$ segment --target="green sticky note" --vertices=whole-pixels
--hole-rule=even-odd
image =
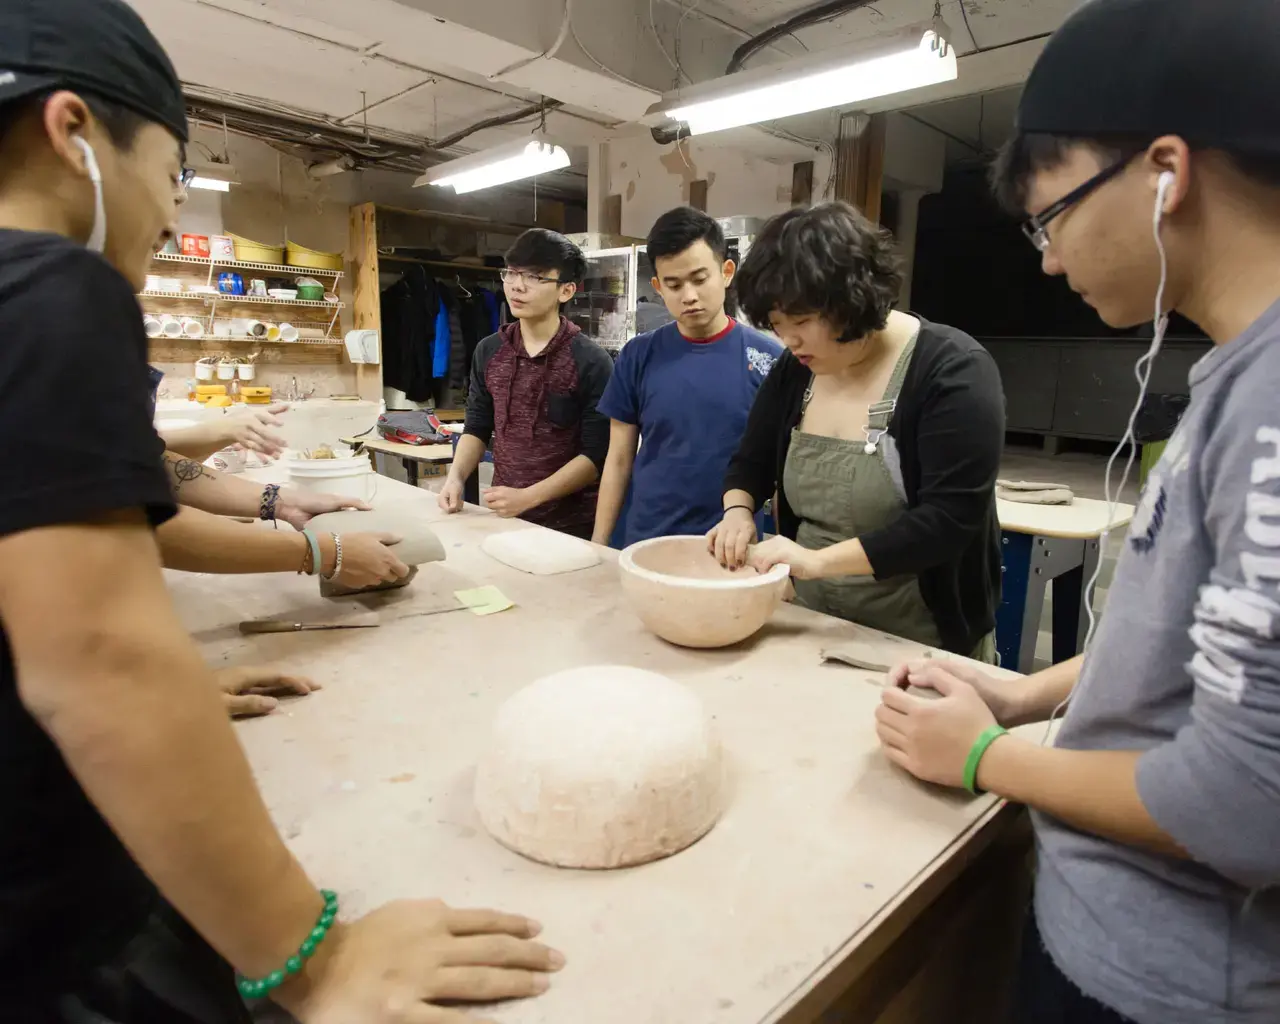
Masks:
[[[455,592],[455,597],[476,615],[485,616],[504,611],[514,607],[514,603],[508,598],[495,586],[487,586],[474,589]]]

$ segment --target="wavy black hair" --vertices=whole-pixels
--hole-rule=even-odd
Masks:
[[[580,248],[562,234],[542,228],[534,228],[526,231],[519,236],[505,255],[506,266],[539,272],[558,271],[560,284],[574,283],[579,285],[586,275],[587,265],[586,260]]]
[[[758,327],[769,328],[770,314],[776,311],[789,315],[820,314],[838,333],[838,341],[855,341],[885,327],[890,311],[900,295],[902,276],[891,236],[846,202],[822,203],[809,209],[794,209],[771,218],[754,241],[735,280],[744,313]]]

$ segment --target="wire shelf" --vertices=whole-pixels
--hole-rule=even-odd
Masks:
[[[163,262],[183,263],[207,267],[215,267],[305,276],[310,275],[332,277],[336,280],[344,277],[344,271],[312,268],[205,257],[160,252],[154,254],[154,259]]]
[[[326,300],[291,300],[257,296],[180,292],[144,291],[137,294],[143,297],[150,298],[180,299],[192,302],[199,302],[209,305],[221,303],[256,305],[271,305],[310,308],[321,308],[332,311],[341,311],[347,305],[342,302],[330,302]]]

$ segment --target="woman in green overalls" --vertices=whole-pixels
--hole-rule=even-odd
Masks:
[[[758,392],[744,437],[725,480],[725,519],[708,536],[721,564],[765,570],[777,564],[789,564],[800,605],[958,654],[993,662],[995,614],[1000,594],[1001,562],[994,490],[1004,440],[1004,401],[998,369],[985,349],[961,331],[892,310],[902,284],[890,238],[847,203],[829,203],[807,210],[794,210],[771,219],[751,248],[737,279],[742,306],[752,322],[772,329],[788,348]],[[780,535],[757,545],[753,513],[774,496]]]

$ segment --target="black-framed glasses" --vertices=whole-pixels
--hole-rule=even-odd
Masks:
[[[1039,213],[1025,220],[1022,225],[1022,231],[1034,247],[1041,253],[1046,252],[1051,242],[1046,228],[1052,220],[1079,203],[1100,187],[1120,174],[1132,162],[1133,156],[1118,161],[1098,173]]]
[[[561,283],[558,279],[537,274],[529,271],[509,269],[503,269],[498,272],[503,283],[521,284],[528,288],[538,284],[557,284]]]

